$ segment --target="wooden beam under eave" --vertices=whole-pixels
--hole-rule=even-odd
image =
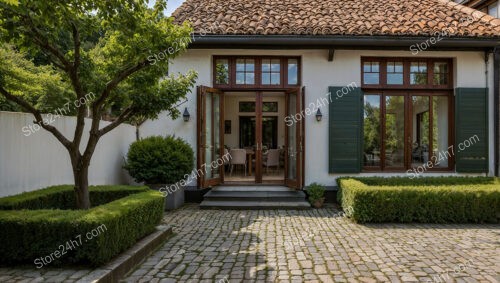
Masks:
[[[334,56],[335,50],[333,49],[329,49],[328,60],[330,62],[332,62],[334,58]]]

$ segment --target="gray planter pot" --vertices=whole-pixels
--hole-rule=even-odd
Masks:
[[[184,197],[184,187],[180,186],[177,187],[172,184],[149,184],[148,186],[152,189],[160,192],[165,195],[165,206],[164,204],[165,211],[173,210],[178,208],[182,206],[185,202]]]

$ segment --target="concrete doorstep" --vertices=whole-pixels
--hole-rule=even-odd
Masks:
[[[77,281],[79,283],[86,283],[90,282],[97,283],[112,283],[117,282],[144,260],[148,256],[160,246],[172,233],[172,227],[164,225],[160,225],[155,228],[158,230],[147,236],[138,242],[132,247],[120,255],[104,266],[96,269],[86,276]]]

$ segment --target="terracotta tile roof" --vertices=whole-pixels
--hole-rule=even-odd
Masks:
[[[252,35],[391,35],[414,36],[428,36],[446,30],[451,36],[464,37],[500,37],[500,20],[478,11],[447,0],[293,0],[186,0],[173,14],[177,23],[191,21],[196,33]]]

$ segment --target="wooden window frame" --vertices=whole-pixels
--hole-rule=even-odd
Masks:
[[[297,56],[249,56],[241,55],[243,56],[234,55],[226,56],[218,55],[214,55],[212,62],[212,82],[214,87],[220,89],[225,90],[229,89],[233,90],[264,89],[274,89],[295,88],[301,86],[301,57]],[[236,84],[236,59],[255,59],[255,79],[254,84]],[[280,59],[280,85],[262,84],[262,59]],[[227,59],[229,63],[229,84],[217,84],[216,77],[216,62],[220,59]],[[297,85],[288,85],[288,59],[296,59],[298,64],[297,81]]]
[[[407,130],[411,129],[410,123],[413,123],[408,118],[411,114],[409,102],[412,96],[429,96],[429,123],[432,124],[433,118],[433,97],[442,96],[446,96],[448,99],[448,145],[453,145],[454,143],[455,128],[454,119],[454,97],[452,91],[444,90],[435,90],[431,91],[427,90],[369,90],[364,91],[363,100],[365,95],[378,95],[380,100],[380,127],[379,131],[381,140],[380,157],[380,166],[366,166],[363,162],[362,172],[407,172],[412,169],[411,166],[411,149],[405,142],[405,154],[404,165],[402,169],[387,167],[385,163],[385,153],[386,131],[385,110],[386,112],[385,97],[390,96],[399,95],[405,97],[405,140],[408,134]],[[448,159],[448,167],[444,168],[428,168],[428,172],[452,172],[455,165],[455,159],[452,154]],[[429,149],[432,150],[433,134],[431,127],[429,141]],[[429,158],[430,162],[432,159],[432,154]]]
[[[449,58],[435,58],[413,57],[361,57],[361,66],[360,68],[362,89],[407,89],[422,90],[426,89],[431,90],[437,89],[448,90],[453,90],[454,83],[453,82],[453,59]],[[414,85],[410,84],[410,68],[411,62],[426,62],[427,66],[427,84],[423,85]],[[392,62],[395,61],[399,61],[403,62],[403,85],[393,85],[387,84],[387,62]],[[364,83],[364,62],[373,62],[375,61],[379,62],[380,68],[379,84],[377,85]],[[448,63],[448,71],[447,84],[443,85],[434,85],[434,62],[444,62]]]

